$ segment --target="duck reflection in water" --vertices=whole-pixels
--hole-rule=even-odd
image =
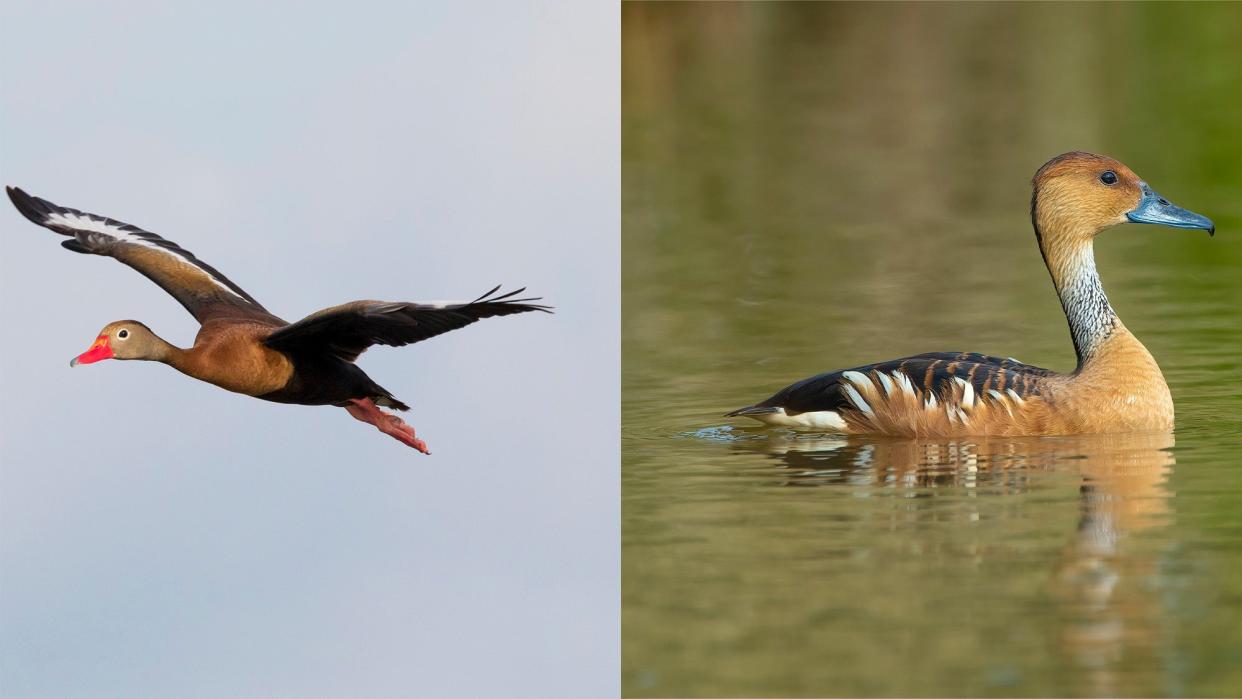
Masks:
[[[1093,695],[1125,692],[1124,676],[1119,666],[1123,657],[1152,653],[1152,666],[1157,665],[1162,623],[1166,610],[1157,588],[1149,583],[1160,574],[1157,554],[1139,545],[1125,545],[1139,534],[1167,526],[1172,514],[1167,481],[1174,464],[1172,432],[1056,438],[986,439],[933,442],[905,440],[866,440],[847,436],[770,433],[765,438],[731,440],[734,451],[765,453],[781,465],[784,485],[792,487],[857,487],[906,492],[905,503],[924,501],[929,509],[939,487],[964,489],[974,497],[1015,497],[1046,490],[1043,480],[1054,472],[1076,470],[1081,477],[1078,520],[1047,580],[1048,603],[1058,618],[1054,652],[1068,655]],[[1005,554],[995,546],[972,547],[974,555]],[[981,508],[967,509],[964,518],[977,523]],[[1010,517],[1030,517],[1019,508],[1002,510]],[[996,509],[987,509],[993,519]]]

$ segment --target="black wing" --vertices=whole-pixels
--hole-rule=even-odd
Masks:
[[[289,354],[330,353],[350,363],[371,345],[400,346],[417,342],[466,326],[484,318],[534,311],[551,312],[551,307],[529,303],[539,298],[511,298],[525,290],[520,289],[495,297],[498,286],[475,300],[462,303],[426,304],[374,301],[357,301],[322,310],[275,331],[264,340],[267,346]]]
[[[20,213],[32,222],[70,238],[62,242],[62,247],[78,253],[103,255],[112,257],[136,270],[153,281],[177,300],[201,323],[213,317],[247,317],[280,322],[247,293],[218,271],[175,243],[150,232],[113,219],[58,206],[46,200],[32,196],[15,187],[6,187],[8,196]]]
[[[727,416],[760,414],[782,408],[790,414],[855,408],[842,388],[847,370],[867,374],[875,371],[889,373],[899,370],[908,377],[915,388],[925,393],[930,391],[943,396],[956,376],[970,383],[978,396],[989,390],[1003,391],[1011,390],[1023,398],[1041,393],[1042,379],[1056,372],[1023,363],[1013,359],[966,352],[957,353],[943,352],[923,354],[821,374],[792,384],[762,402],[731,412]]]

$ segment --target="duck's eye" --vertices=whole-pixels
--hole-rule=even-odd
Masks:
[[[1112,171],[1106,171],[1099,176],[1100,181],[1106,185],[1111,185],[1115,184],[1118,180],[1116,174]]]
[[[122,340],[129,338],[129,331],[126,329],[122,329],[117,332],[117,337]]]

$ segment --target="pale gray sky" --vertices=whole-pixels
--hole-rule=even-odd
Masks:
[[[176,344],[192,343],[195,321],[156,285],[111,259],[67,253],[56,235],[25,221],[4,200],[0,225],[0,694],[17,697],[609,696],[618,693],[619,625],[619,12],[612,2],[378,3],[112,3],[5,0],[0,16],[0,178],[52,201],[139,225],[184,245],[286,319],[351,299],[431,300],[473,297],[496,284],[525,285],[557,307],[559,313],[492,319],[408,348],[373,348],[359,362],[377,381],[414,407],[410,421],[434,452],[426,458],[334,408],[275,405],[222,391],[155,364],[115,361],[69,369],[107,321],[136,317]]]

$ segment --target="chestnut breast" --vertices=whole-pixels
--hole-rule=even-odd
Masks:
[[[1174,406],[1168,386],[1154,358],[1124,326],[1119,326],[1112,336],[1103,342],[1094,355],[1065,386],[1058,397],[1064,402],[1058,407],[1080,432],[1163,431],[1172,429],[1174,420]]]
[[[196,338],[194,346],[173,363],[174,367],[191,376],[228,390],[252,396],[257,396],[279,390],[289,382],[294,370],[293,364],[286,355],[263,345],[262,340],[275,328],[257,323],[240,323],[225,321],[211,321],[205,323]]]

